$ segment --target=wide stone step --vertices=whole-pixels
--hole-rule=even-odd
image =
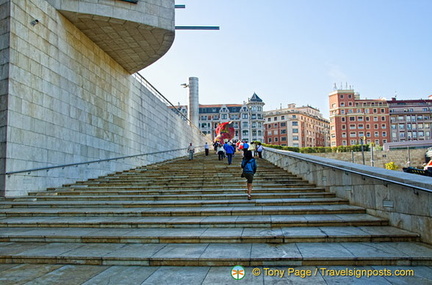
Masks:
[[[34,263],[57,264],[116,265],[167,266],[233,266],[237,265],[248,266],[367,266],[375,265],[386,266],[416,266],[421,265],[428,266],[432,265],[432,248],[424,244],[413,242],[351,242],[329,243],[294,243],[280,244],[258,243],[178,243],[168,244],[164,243],[140,244],[100,243],[26,243],[4,242],[0,244],[0,263]]]
[[[185,207],[137,208],[111,208],[107,207],[99,208],[56,208],[40,207],[18,208],[13,208],[1,209],[0,217],[12,217],[21,216],[25,217],[38,216],[75,216],[80,217],[103,216],[135,217],[150,216],[207,216],[212,215],[225,216],[248,215],[307,215],[312,214],[316,215],[323,214],[354,214],[361,213],[363,214],[367,211],[363,208],[357,206],[341,204],[343,205],[305,205],[283,206],[246,206],[242,207],[238,206],[224,207],[225,206],[213,207],[195,207],[191,208]]]
[[[229,188],[190,189],[172,190],[133,190],[122,188],[90,189],[81,188],[72,190],[68,189],[53,191],[34,192],[29,194],[28,197],[22,197],[22,199],[29,198],[36,198],[40,196],[74,196],[79,195],[92,196],[96,195],[101,196],[122,195],[124,196],[129,195],[133,196],[138,195],[195,195],[220,194],[221,195],[243,193],[244,190],[236,188],[227,189]],[[325,192],[324,188],[305,187],[305,188],[294,187],[292,188],[254,188],[254,195],[265,195],[269,193],[273,193],[276,195],[295,193],[302,193],[306,194],[311,193],[323,193]]]
[[[235,185],[223,184],[210,184],[198,186],[199,185],[194,185],[186,184],[181,187],[172,185],[151,185],[147,186],[131,185],[121,184],[123,185],[97,186],[84,186],[78,187],[49,189],[49,191],[61,191],[65,190],[70,191],[90,191],[88,190],[98,191],[123,190],[133,190],[152,191],[150,190],[159,191],[174,191],[197,190],[201,190],[203,191],[217,189],[218,187],[219,191],[226,189],[246,189],[246,180],[243,182]],[[298,190],[299,188],[306,189],[315,188],[315,186],[310,184],[305,183],[289,184],[265,184],[267,185],[254,184],[253,190],[257,190],[266,189],[270,191],[274,191],[284,189],[288,190],[293,188]]]
[[[214,181],[188,182],[166,182],[162,181],[154,182],[144,182],[140,181],[132,182],[122,182],[100,183],[91,183],[87,184],[88,189],[89,188],[105,187],[103,188],[112,187],[124,186],[139,187],[149,187],[153,188],[162,187],[177,188],[188,187],[193,188],[195,187],[212,188],[220,186],[235,187],[241,187],[246,184],[246,180],[221,181],[213,180]],[[275,183],[271,181],[265,182],[261,182],[258,180],[254,179],[254,185],[262,187],[276,187],[298,185],[307,186],[311,187],[311,184],[304,181],[288,181],[279,183]]]
[[[0,208],[27,208],[31,207],[66,208],[93,207],[91,208],[100,207],[104,208],[107,207],[112,208],[116,207],[125,208],[136,208],[149,207],[151,208],[177,206],[175,207],[212,207],[219,206],[226,207],[231,205],[236,206],[280,206],[305,205],[330,205],[347,204],[348,200],[339,198],[291,198],[269,199],[257,199],[254,195],[254,200],[247,200],[245,193],[242,200],[239,195],[237,199],[223,200],[213,200],[209,199],[201,200],[181,200],[149,201],[144,197],[140,200],[91,200],[81,201],[77,200],[55,201],[22,201],[0,202]]]
[[[206,174],[205,176],[201,175],[191,176],[193,175],[176,176],[162,177],[156,175],[152,176],[139,176],[117,177],[113,177],[101,179],[90,181],[87,183],[110,183],[114,182],[123,183],[137,182],[143,180],[146,182],[157,182],[161,181],[178,182],[182,182],[186,179],[192,182],[198,181],[202,181],[211,182],[207,180],[222,178],[228,180],[237,181],[241,180],[240,172],[235,174],[226,174],[222,175],[220,174],[210,175]],[[269,180],[274,181],[302,181],[302,179],[296,176],[276,175],[265,174],[259,173],[261,174],[256,174],[255,178],[258,180],[267,181]]]
[[[321,215],[268,215],[214,216],[177,216],[173,217],[169,216],[135,217],[107,217],[103,216],[97,217],[59,217],[51,216],[13,217],[0,219],[0,227],[19,227],[32,228],[45,227],[56,228],[60,227],[75,228],[163,228],[181,228],[185,227],[192,228],[218,228],[259,227],[263,228],[282,227],[308,227],[331,226],[388,226],[388,220],[365,214],[325,214]],[[220,229],[222,233],[224,229]]]
[[[143,228],[139,229],[99,228],[44,228],[40,227],[36,229],[28,228],[4,228],[0,233],[0,242],[27,242],[31,243],[38,242],[89,243],[120,243],[124,244],[135,243],[270,243],[279,244],[283,243],[336,242],[407,242],[420,240],[418,235],[392,227],[324,227],[252,228],[239,227],[235,228],[226,228],[222,231],[217,228]]]
[[[179,189],[143,189],[139,187],[126,187],[95,188],[81,187],[79,188],[56,190],[52,190],[41,192],[32,192],[28,195],[35,196],[60,195],[104,195],[153,195],[176,194],[180,195],[183,194],[193,194],[197,195],[208,194],[222,194],[243,193],[246,188],[225,188],[221,187],[217,188]],[[325,192],[324,188],[306,186],[308,187],[272,188],[263,188],[258,186],[254,188],[253,192],[257,194],[266,193],[294,193],[298,192],[307,193],[320,193]]]
[[[31,196],[13,199],[14,202],[37,201],[65,201],[69,200],[80,201],[99,201],[103,200],[116,201],[153,201],[176,200],[208,200],[231,199],[240,199],[244,200],[245,196],[245,193],[219,194],[205,194],[201,195],[191,194],[170,194],[168,193],[160,195],[123,195],[120,191],[117,195],[110,196],[104,195],[86,195],[86,193],[82,193],[79,195],[68,195],[52,196],[48,195],[44,196],[41,195]],[[335,193],[323,192],[316,193],[258,193],[254,194],[254,199],[278,199],[301,198],[324,198],[335,197]]]

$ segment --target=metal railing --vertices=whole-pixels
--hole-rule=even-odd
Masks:
[[[174,105],[155,87],[146,79],[138,72],[133,74],[133,77],[146,88],[156,97],[162,102],[170,109],[178,115],[185,121],[187,121],[190,126],[200,132],[202,136],[206,135],[194,124]]]
[[[162,151],[147,153],[137,154],[135,155],[123,156],[112,158],[95,160],[83,162],[74,163],[58,165],[46,167],[36,168],[17,171],[6,172],[5,175],[9,176],[14,174],[25,173],[29,173],[37,171],[47,170],[61,168],[63,169],[67,167],[71,167],[75,166],[105,162],[110,161],[114,161],[124,159],[139,157],[150,155],[155,155],[163,153],[173,152],[178,151],[187,150],[187,148],[179,148],[181,149],[176,149],[172,150]]]

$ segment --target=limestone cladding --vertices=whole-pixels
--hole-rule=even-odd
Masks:
[[[6,130],[7,118],[6,114],[7,110],[7,102],[8,86],[7,81],[9,74],[9,46],[10,16],[10,5],[9,1],[5,0],[0,0],[0,173],[5,173],[5,161],[6,139]],[[0,189],[4,189],[4,179],[0,179]]]
[[[10,172],[138,154],[184,148],[191,142],[197,145],[204,145],[204,138],[187,124],[132,76],[118,63],[47,2],[43,0],[10,0],[10,7],[10,64],[1,62],[3,83],[5,69],[9,68],[9,90],[1,89],[2,106],[0,126],[2,126],[2,157],[7,158],[5,172]],[[131,168],[136,166],[167,159],[169,155],[161,155],[150,158],[120,160],[113,163],[102,163],[52,170],[10,175],[6,175],[1,194],[7,196],[19,196],[31,191],[40,190],[94,177],[112,172]],[[0,34],[3,47],[3,38],[8,38],[7,34]],[[33,19],[38,19],[38,23],[31,25]],[[8,48],[2,47],[1,52]]]

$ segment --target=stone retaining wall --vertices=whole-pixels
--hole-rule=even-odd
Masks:
[[[197,129],[191,127],[142,85],[119,64],[92,41],[45,0],[8,0],[2,7],[1,21],[10,24],[10,33],[0,34],[2,44],[10,36],[10,46],[1,49],[2,80],[7,79],[6,90],[2,81],[0,125],[2,132],[0,151],[4,163],[2,173],[139,154],[160,151],[159,155],[142,157],[49,170],[1,176],[1,196],[21,196],[30,191],[37,191],[122,170],[179,156],[186,155],[186,151],[172,153],[163,151],[188,147],[190,141],[197,145],[203,145],[206,140]],[[32,24],[33,19],[38,19],[38,23]]]
[[[348,199],[352,205],[356,205],[366,208],[368,213],[374,215],[389,219],[391,225],[414,232],[419,233],[422,241],[432,244],[432,177],[429,177],[406,173],[331,159],[304,154],[272,149],[266,149],[263,157],[278,166],[305,179],[310,182],[322,187],[342,198]]]

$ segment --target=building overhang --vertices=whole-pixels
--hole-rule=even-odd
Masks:
[[[164,55],[170,48],[174,40],[175,35],[174,14],[175,7],[174,0],[139,1],[135,4],[123,1],[119,1],[113,0],[109,1],[87,0],[83,1],[69,0],[46,0],[53,6],[65,17],[118,63],[128,72],[132,74],[152,64]]]

